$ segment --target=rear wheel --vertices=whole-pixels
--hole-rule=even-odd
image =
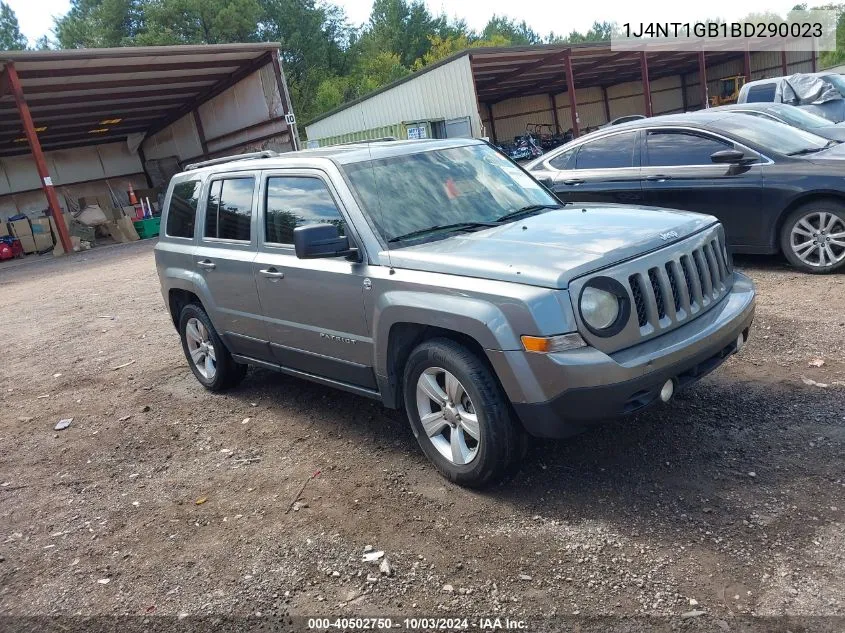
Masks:
[[[196,304],[188,304],[180,311],[179,330],[185,355],[191,369],[195,376],[202,385],[211,391],[221,391],[234,386],[241,382],[247,372],[247,366],[236,362],[234,360],[217,333],[204,310]]]
[[[409,356],[404,375],[404,396],[407,415],[422,450],[444,476],[457,484],[472,487],[484,487],[516,471],[525,449],[525,436],[514,417],[505,395],[487,364],[466,347],[448,339],[434,339],[419,345]]]
[[[793,266],[807,272],[821,274],[832,272],[845,265],[845,205],[833,200],[819,200],[803,205],[791,213],[784,223],[781,236],[781,244],[785,257]]]

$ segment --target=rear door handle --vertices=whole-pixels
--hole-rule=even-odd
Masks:
[[[259,270],[260,274],[268,278],[273,279],[280,279],[284,278],[284,272],[280,271],[274,267]]]
[[[582,179],[565,179],[567,180],[563,180],[563,184],[572,186],[573,185],[579,185],[584,183],[585,181]]]
[[[210,260],[202,260],[197,262],[197,266],[204,269],[211,270],[216,268],[216,264]]]
[[[660,174],[661,175],[650,175],[646,177],[647,182],[648,181],[657,182],[661,182],[672,179],[670,178],[672,177],[664,175]]]

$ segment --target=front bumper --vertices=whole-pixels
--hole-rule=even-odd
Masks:
[[[578,433],[592,423],[634,413],[658,400],[661,387],[670,379],[674,380],[676,391],[696,381],[723,363],[726,358],[735,352],[740,334],[746,338],[754,316],[755,296],[753,283],[743,275],[737,273],[732,289],[719,304],[688,324],[659,337],[610,355],[590,347],[554,354],[534,354],[522,352],[501,352],[488,354],[526,430],[537,437],[562,438]]]

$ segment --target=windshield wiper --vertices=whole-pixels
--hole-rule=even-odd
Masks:
[[[558,209],[564,206],[559,204],[548,205],[536,204],[522,207],[504,215],[496,219],[496,222],[500,223],[512,220],[548,209]]]
[[[805,155],[818,152],[833,147],[829,144],[827,144],[823,147],[817,147],[803,148],[803,149],[788,153],[787,156],[798,156]]]
[[[389,239],[388,242],[393,243],[423,236],[441,231],[445,231],[468,230],[483,227],[494,227],[499,225],[494,222],[462,222],[450,224],[442,225],[437,225],[417,230],[398,236]]]

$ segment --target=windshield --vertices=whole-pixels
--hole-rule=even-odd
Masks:
[[[479,144],[454,148],[434,150],[346,165],[344,169],[360,204],[386,242],[434,227],[452,227],[459,224],[492,223],[512,212],[536,205],[557,206],[558,201],[522,170],[488,145]],[[449,234],[439,233],[440,238]]]
[[[836,88],[839,93],[845,97],[845,80],[841,75],[834,74],[830,75],[826,75],[821,78],[831,84]]]
[[[780,105],[782,106],[772,108],[771,113],[775,116],[794,126],[804,129],[827,127],[831,125],[830,121],[822,117],[797,107],[789,105]]]
[[[760,145],[763,148],[783,154],[791,154],[801,152],[808,149],[817,150],[825,148],[829,141],[826,139],[811,133],[782,123],[754,117],[748,117],[738,113],[726,115],[712,122],[712,126],[739,139]]]

